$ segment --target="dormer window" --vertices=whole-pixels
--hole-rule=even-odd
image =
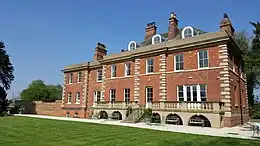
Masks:
[[[162,39],[161,35],[157,34],[158,35],[154,35],[152,38],[152,44],[154,44],[161,43]]]
[[[182,31],[182,40],[184,38],[193,37],[194,35],[194,29],[190,26],[185,27]]]
[[[131,41],[128,45],[128,49],[129,51],[137,49],[136,48],[136,42],[135,41]]]

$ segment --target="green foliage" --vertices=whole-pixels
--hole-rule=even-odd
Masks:
[[[255,119],[260,119],[260,104],[257,104],[253,106],[252,113],[252,118]]]
[[[28,88],[23,90],[21,93],[21,99],[25,100],[34,101],[53,101],[61,99],[62,93],[62,89],[61,85],[45,85],[45,83],[41,80],[34,80],[36,81],[32,81],[32,83],[28,85]]]
[[[5,111],[6,112],[8,104],[8,100],[6,98],[7,95],[6,92],[4,88],[0,86],[0,116],[4,115]]]
[[[148,109],[144,109],[144,114],[146,118],[148,118],[152,116],[152,109],[150,108],[146,108]]]
[[[3,42],[1,40],[0,42],[0,82],[6,91],[7,90],[11,87],[10,86],[11,83],[14,79],[14,77],[13,73],[14,69],[10,61],[10,60],[9,56],[5,50],[5,46]]]
[[[251,23],[255,28],[254,33],[254,37],[252,41],[252,45],[250,48],[249,43],[249,39],[244,32],[237,33],[236,38],[236,42],[240,48],[243,54],[244,66],[244,72],[246,73],[247,87],[248,98],[248,102],[250,106],[253,106],[255,102],[254,101],[255,98],[254,93],[254,89],[259,85],[260,77],[260,65],[259,67],[260,61],[260,26],[259,22],[255,23],[251,22]]]

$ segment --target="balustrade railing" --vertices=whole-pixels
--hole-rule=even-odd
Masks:
[[[217,111],[222,110],[223,104],[224,103],[218,102],[193,102],[181,101],[183,102],[177,101],[169,101],[163,102],[157,101],[159,102],[152,102],[149,107],[150,108],[154,109],[169,110],[194,110],[211,111]]]
[[[204,102],[199,102],[181,101],[167,101],[163,102],[159,101],[154,101],[154,102],[146,104],[146,108],[151,108],[154,110],[177,110],[186,111],[193,110],[210,111],[208,112],[214,111],[218,111],[222,110],[223,106],[223,103],[221,102],[214,102],[210,101]],[[139,105],[135,102],[126,102],[122,101],[110,102],[107,101],[103,102],[94,102],[93,107],[98,108],[126,108],[130,105],[133,109],[138,108],[139,108]]]

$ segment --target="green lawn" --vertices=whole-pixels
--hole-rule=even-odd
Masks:
[[[24,145],[28,146],[51,145],[55,146],[64,145],[72,146],[73,145],[83,145],[87,146],[94,145],[104,146],[108,145],[115,146],[115,145],[122,146],[139,146],[143,145],[158,146],[220,146],[231,145],[260,146],[260,141],[246,140],[230,138],[226,138],[205,136],[158,131],[126,127],[107,125],[85,123],[68,121],[59,121],[55,120],[41,119],[21,117],[5,117],[0,119],[0,145],[12,146],[13,145]]]

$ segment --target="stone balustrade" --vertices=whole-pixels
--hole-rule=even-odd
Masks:
[[[223,103],[221,102],[186,102],[188,101],[183,102],[175,101],[161,102],[157,101],[159,102],[152,102],[149,107],[150,108],[152,108],[154,110],[172,110],[189,111],[196,110],[212,112],[214,111],[218,111],[222,110],[223,106]]]
[[[96,108],[118,108],[122,109],[126,108],[130,106],[133,108],[138,108],[139,106],[135,103],[137,102],[130,102],[128,103],[123,101],[119,101],[113,102],[104,101],[102,102],[94,102],[93,107]]]
[[[224,105],[223,104],[222,102],[214,102],[210,101],[204,102],[195,102],[189,101],[191,102],[185,101],[181,102],[177,101],[167,101],[165,102],[155,101],[151,103],[147,103],[146,108],[150,108],[153,110],[159,110],[178,111],[193,111],[212,112],[218,112],[222,110]],[[127,103],[123,101],[110,102],[106,101],[104,102],[95,102],[93,105],[94,108],[101,108],[99,109],[106,108],[121,109],[125,109],[130,106],[134,109],[139,107],[138,103],[134,102],[131,102]]]

